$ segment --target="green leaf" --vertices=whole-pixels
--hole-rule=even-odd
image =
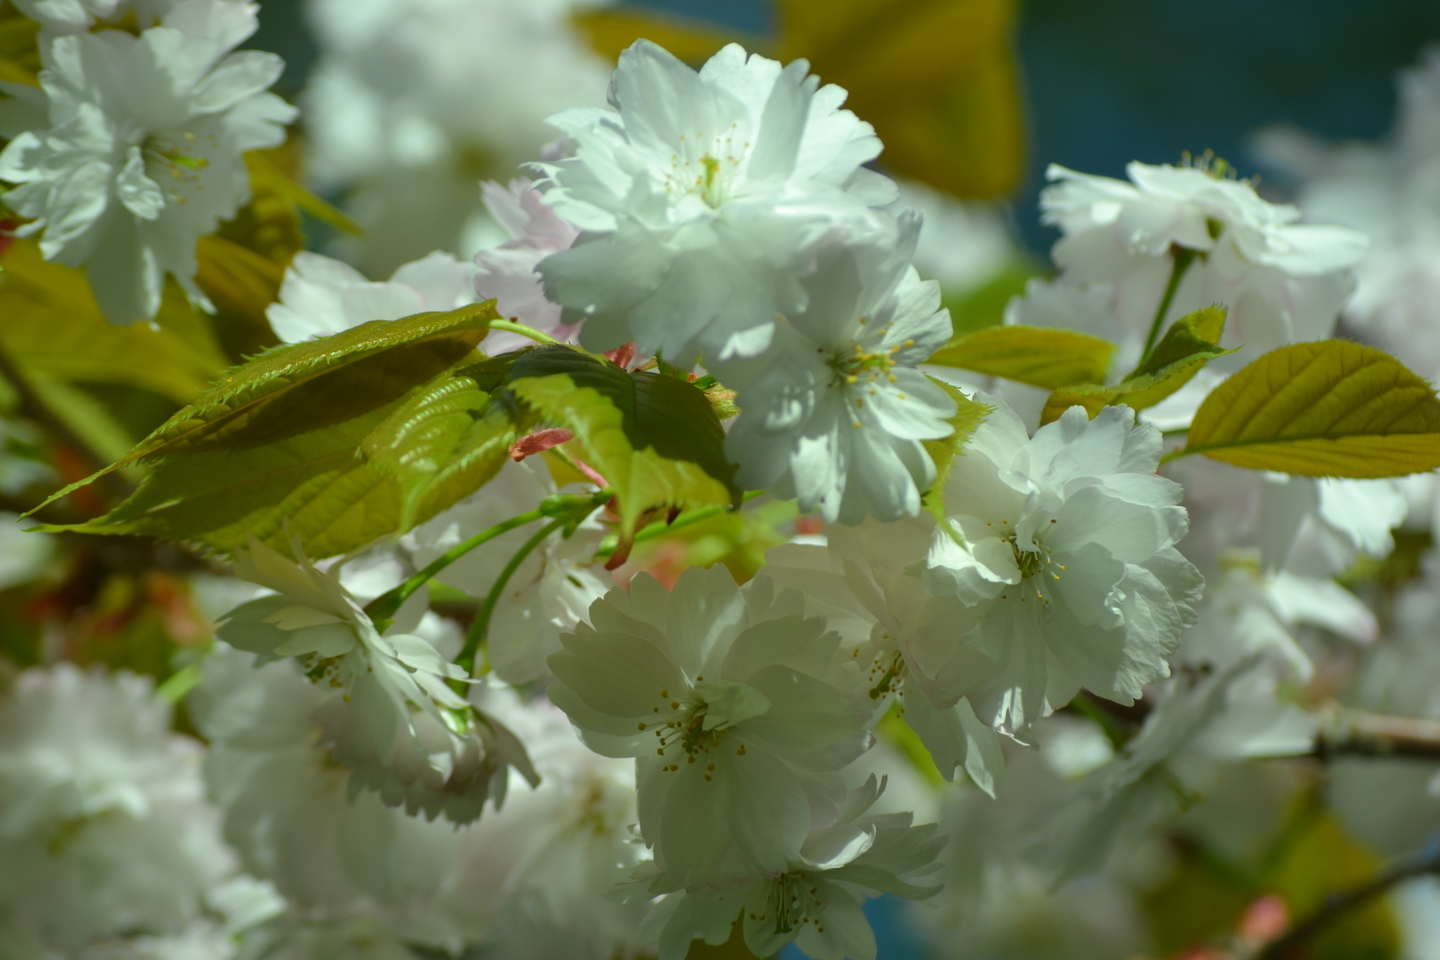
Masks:
[[[50,497],[51,501],[121,466],[138,461],[149,461],[175,453],[260,447],[347,421],[393,402],[470,353],[486,333],[489,320],[497,318],[493,300],[444,313],[424,313],[394,321],[373,321],[322,339],[275,349],[231,370],[200,398],[180,411],[116,463]]]
[[[1211,360],[1235,351],[1222,348],[1218,343],[1226,315],[1225,307],[1212,306],[1181,318],[1174,323],[1149,357],[1131,377],[1116,385],[1087,384],[1055,390],[1045,403],[1040,420],[1041,425],[1057,420],[1071,405],[1082,405],[1092,419],[1104,406],[1124,404],[1139,411],[1161,402],[1186,384]]]
[[[396,531],[401,504],[397,485],[355,454],[365,439],[399,404],[393,403],[340,423],[266,444],[240,449],[183,450],[164,456],[134,494],[107,515],[80,525],[44,528],[96,534],[141,534],[195,544],[212,552],[230,555],[252,535],[288,555],[291,537],[298,537],[308,555],[317,558],[349,552]]]
[[[970,399],[954,386],[932,377],[931,381],[944,391],[956,403],[957,412],[949,421],[955,430],[950,436],[937,440],[921,441],[936,467],[936,479],[930,490],[924,495],[924,505],[942,521],[946,519],[944,500],[944,489],[948,473],[956,456],[961,454],[965,445],[975,430],[992,410],[989,406]]]
[[[195,313],[176,284],[167,285],[155,329],[143,324],[123,328],[108,323],[101,314],[82,271],[44,261],[34,241],[16,239],[0,258],[0,318],[0,346],[24,373],[60,381],[113,384],[144,389],[183,405],[195,399],[227,365],[204,317]]]
[[[1200,406],[1190,428],[1186,447],[1169,458],[1197,453],[1246,468],[1312,476],[1378,478],[1427,471],[1440,467],[1440,401],[1428,383],[1384,351],[1347,341],[1329,340],[1285,346],[1262,356],[1217,387]]]
[[[541,422],[571,430],[575,438],[565,445],[606,479],[616,493],[622,538],[631,535],[644,511],[665,507],[686,509],[725,504],[739,507],[742,493],[733,480],[735,467],[724,458],[724,432],[705,394],[691,384],[666,376],[645,372],[627,372],[613,364],[566,347],[540,347],[515,359],[506,389],[530,408]]]
[[[1075,384],[1100,382],[1105,380],[1115,347],[1107,341],[1071,330],[1017,326],[998,326],[979,330],[942,347],[927,362],[1004,378],[1052,390]]]
[[[491,403],[491,394],[481,388],[476,371],[486,366],[471,364],[448,370],[414,393],[366,438],[361,450],[372,466],[398,483],[401,491],[400,529],[405,530],[470,494],[493,478],[505,461],[508,450],[522,432],[523,414],[502,403]]]
[[[1226,307],[1216,304],[1182,317],[1173,323],[1151,354],[1135,372],[1136,375],[1155,374],[1175,365],[1202,355],[1208,360],[1232,351],[1225,350],[1219,346],[1228,312]]]

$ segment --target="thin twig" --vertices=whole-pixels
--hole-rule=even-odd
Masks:
[[[1254,955],[1253,960],[1292,960],[1302,955],[1297,951],[1319,933],[1351,912],[1407,880],[1422,876],[1440,873],[1440,845],[1394,864],[1361,886],[1330,895],[1318,909],[1294,924],[1278,938],[1270,942]]]
[[[1322,758],[1339,755],[1390,756],[1432,760],[1440,760],[1440,720],[1389,715],[1336,707],[1330,712],[1317,735],[1315,754]]]

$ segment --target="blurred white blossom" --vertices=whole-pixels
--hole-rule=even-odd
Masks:
[[[0,956],[45,956],[51,949],[62,954],[113,941],[119,946],[133,937],[178,935],[207,916],[206,896],[235,870],[235,859],[221,840],[217,812],[206,803],[200,775],[201,744],[170,732],[170,706],[156,697],[151,680],[125,672],[83,671],[70,663],[20,673],[0,706],[0,882]]]
[[[603,104],[609,67],[570,20],[571,10],[598,4],[560,0],[375,0],[361,4],[340,0],[309,0],[306,10],[321,52],[303,99],[312,151],[308,174],[320,189],[348,191],[347,209],[368,232],[367,239],[349,245],[366,271],[384,274],[432,249],[452,250],[467,258],[479,248],[503,239],[482,206],[476,183],[482,179],[509,177],[519,164],[537,158],[554,135],[544,118],[565,108]]]
[[[1300,182],[1297,203],[1311,219],[1344,224],[1367,233],[1373,245],[1356,268],[1358,287],[1344,314],[1347,327],[1369,341],[1400,356],[1423,377],[1440,376],[1440,312],[1436,305],[1440,300],[1440,47],[1423,52],[1420,62],[1397,76],[1398,106],[1393,132],[1385,142],[1330,144],[1288,127],[1262,130],[1256,140],[1262,160]]]
[[[102,312],[112,323],[129,324],[153,318],[159,306],[166,274],[172,275],[196,303],[209,303],[193,280],[197,269],[195,244],[249,199],[249,175],[241,153],[280,144],[296,111],[267,90],[284,68],[279,56],[257,51],[230,52],[257,29],[256,4],[230,0],[181,0],[160,25],[135,36],[117,29],[59,37],[53,42],[41,80],[48,102],[48,128],[20,132],[0,154],[0,179],[18,185],[4,195],[6,204],[31,221],[16,232],[23,236],[41,233],[40,247],[46,259],[84,268]]]
[[[287,344],[335,334],[373,320],[394,320],[428,311],[449,311],[476,301],[471,281],[472,267],[438,250],[417,261],[400,266],[388,281],[371,282],[348,264],[320,255],[300,250],[287,268],[277,301],[267,308],[266,315],[277,336]]]

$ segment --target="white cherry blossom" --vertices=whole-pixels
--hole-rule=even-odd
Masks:
[[[209,303],[194,282],[197,264],[194,244],[249,199],[249,177],[242,153],[279,144],[296,111],[267,90],[284,68],[279,56],[257,51],[230,52],[257,29],[256,4],[227,0],[181,0],[160,25],[135,36],[117,29],[56,38],[40,80],[48,100],[48,128],[20,132],[0,154],[0,179],[17,185],[5,195],[5,204],[31,221],[16,232],[21,235],[41,234],[40,247],[46,259],[84,268],[102,312],[113,323],[128,324],[151,319],[158,309],[166,275],[173,275],[196,303]]]
[[[592,518],[579,525],[571,537],[550,536],[518,566],[492,611],[484,654],[486,662],[500,679],[516,684],[533,682],[546,675],[546,658],[560,649],[560,633],[571,630],[584,618],[589,605],[613,587],[613,581],[594,557],[607,528]],[[507,463],[486,487],[415,529],[403,539],[415,567],[423,567],[473,534],[527,511],[558,490],[542,458]],[[534,534],[541,520],[498,536],[451,564],[441,575],[444,582],[483,601],[517,550]]]
[[[947,649],[959,644],[990,659],[995,673],[982,692],[952,680],[951,694],[968,696],[982,718],[1004,729],[1018,729],[1069,701],[1080,687],[1121,703],[1132,703],[1144,685],[1169,674],[1166,657],[1176,649],[1182,627],[1192,625],[1203,582],[1197,570],[1174,548],[1188,528],[1179,485],[1154,475],[1162,444],[1158,429],[1136,422],[1128,407],[1105,407],[1092,422],[1078,406],[1031,436],[1002,401],[986,398],[996,406],[953,463],[944,488],[945,521],[935,536],[924,578],[933,593],[959,598],[974,617],[927,641],[924,655],[943,663]]]
[[[1328,578],[1299,576],[1286,570],[1263,572],[1258,551],[1230,550],[1220,558],[1219,575],[1210,579],[1206,598],[1198,610],[1198,623],[1185,633],[1175,658],[1178,663],[1226,669],[1258,651],[1284,662],[1298,680],[1308,681],[1314,673],[1314,662],[1297,641],[1295,633],[1301,625],[1319,627],[1360,644],[1373,643],[1380,632],[1374,615],[1359,598]]]
[[[1245,354],[1211,363],[1229,371],[1280,345],[1328,337],[1355,284],[1353,269],[1366,251],[1366,236],[1344,227],[1299,224],[1299,209],[1262,200],[1249,182],[1227,178],[1214,169],[1133,163],[1127,166],[1130,182],[1075,172],[1052,164],[1047,175],[1055,183],[1042,192],[1043,219],[1063,232],[1052,253],[1063,272],[1057,294],[1078,301],[1073,308],[1024,308],[1017,319],[1034,324],[1048,314],[1087,315],[1093,311],[1086,298],[1106,300],[1112,326],[1104,336],[1117,344],[1120,373],[1130,370],[1140,359],[1171,274],[1177,250],[1194,257],[1158,326],[1159,332],[1179,317],[1217,302],[1230,310],[1222,345],[1246,346]]]
[[[186,702],[192,718],[211,744],[204,771],[210,795],[224,813],[224,835],[253,875],[273,884],[282,899],[282,912],[245,937],[248,950],[267,946],[276,956],[307,958],[353,943],[356,936],[396,956],[406,942],[455,955],[492,934],[497,891],[516,862],[492,846],[481,855],[470,828],[413,816],[384,805],[373,791],[354,791],[348,769],[335,763],[324,744],[316,714],[334,695],[310,683],[287,661],[256,665],[257,657],[222,644],[201,665],[203,680]]]
[[[562,307],[546,299],[536,266],[545,256],[570,248],[580,231],[557,215],[526,178],[515,178],[505,185],[490,181],[481,185],[486,210],[511,238],[499,245],[479,250],[475,255],[474,286],[481,299],[496,298],[496,309],[503,315],[546,333],[564,342],[574,342],[579,326],[562,321]],[[520,335],[498,330],[488,336],[481,349],[492,355],[532,343]]]
[[[735,359],[710,366],[726,386],[737,390],[741,413],[727,437],[727,453],[741,465],[736,480],[748,489],[767,489],[782,497],[798,497],[802,511],[819,507],[825,520],[856,524],[869,516],[888,521],[919,511],[921,494],[935,481],[935,466],[920,442],[949,436],[955,402],[916,367],[949,339],[952,328],[936,282],[922,282],[910,264],[920,226],[919,216],[907,213],[882,243],[837,231],[817,246],[815,270],[804,279],[805,306],[783,315],[768,351],[758,358]]]
[[[153,26],[176,4],[178,0],[16,0],[15,5],[25,15],[39,22],[51,34],[82,33],[99,23],[114,22],[133,13],[139,26],[145,28]]]
[[[236,573],[244,579],[276,591],[236,607],[226,615],[216,634],[237,648],[261,655],[261,663],[293,656],[313,681],[344,691],[320,709],[326,740],[336,760],[351,767],[354,786],[375,788],[386,803],[466,822],[478,817],[487,799],[499,807],[505,796],[508,766],[515,766],[534,779],[522,746],[500,723],[470,710],[468,703],[447,682],[466,679],[463,669],[444,660],[429,640],[410,633],[381,634],[353,596],[335,579],[307,562],[293,563],[262,543],[252,540],[248,549],[236,555]]]
[[[518,165],[537,158],[554,133],[544,122],[552,113],[572,107],[603,105],[611,64],[590,46],[571,13],[608,0],[412,0],[310,0],[305,13],[320,52],[303,97],[311,155],[307,173],[322,191],[344,191],[349,210],[368,235],[344,245],[357,264],[373,275],[385,274],[433,249],[453,250],[465,257],[506,238],[483,206],[477,180],[510,177]],[[483,38],[484,54],[477,53],[477,38]]]
[[[197,741],[170,732],[171,708],[156,696],[151,680],[125,672],[84,671],[70,663],[21,672],[0,702],[0,863],[0,943],[27,956],[70,956],[104,940],[123,943],[136,936],[164,937],[179,933],[206,913],[206,896],[236,869],[234,858],[221,839],[217,812],[205,802],[199,767],[204,748]]]
[[[924,560],[934,534],[935,522],[926,515],[910,520],[831,529],[828,545],[792,544],[770,549],[760,577],[804,595],[807,614],[822,616],[842,636],[842,660],[853,662],[874,709],[884,712],[897,698],[905,720],[924,743],[941,775],[950,781],[962,767],[975,783],[992,796],[1004,787],[1004,761],[996,731],[977,717],[971,704],[956,689],[982,690],[990,678],[990,660],[961,645],[947,642],[961,625],[974,620],[974,614],[956,598],[930,596],[914,568]],[[941,643],[925,641],[939,635]]]
[[[399,267],[388,281],[372,282],[344,262],[301,250],[287,267],[278,300],[267,308],[266,314],[275,332],[283,342],[294,343],[326,336],[375,320],[394,320],[428,311],[448,311],[477,301],[470,279],[474,269],[450,255],[437,251],[422,259]]]
[[[775,956],[791,942],[815,960],[876,960],[876,938],[860,906],[864,899],[886,893],[914,899],[927,899],[941,888],[916,882],[938,869],[935,861],[946,841],[934,824],[912,826],[910,813],[878,814],[868,812],[886,787],[873,776],[847,796],[835,824],[811,832],[786,869],[747,883],[730,885],[720,890],[690,890],[669,894],[659,901],[645,925],[658,941],[660,960],[683,960],[695,938],[714,944],[725,943],[738,916],[746,945],[755,956]]]
[[[1137,832],[1177,809],[1183,798],[1212,787],[1223,767],[1257,757],[1281,757],[1306,754],[1313,749],[1321,718],[1279,697],[1276,661],[1257,653],[1208,676],[1178,675],[1167,682],[1140,732],[1109,762],[1074,784],[1055,807],[1047,826],[1033,837],[1034,856],[1055,867],[1063,878],[1100,867],[1121,834]]]
[[[611,109],[573,109],[550,119],[574,143],[574,157],[535,166],[545,175],[536,185],[560,215],[584,231],[571,248],[540,262],[547,298],[566,307],[568,317],[586,320],[581,340],[592,349],[612,349],[628,341],[689,367],[697,349],[710,361],[762,353],[772,340],[777,316],[804,308],[806,296],[798,281],[810,269],[810,244],[830,228],[843,225],[863,233],[881,222],[872,208],[895,200],[895,185],[861,166],[881,151],[871,127],[840,107],[845,91],[807,76],[808,62],[799,59],[785,66],[729,44],[697,72],[655,44],[643,39],[623,53],[611,84]]]
[[[870,712],[849,691],[828,682],[839,638],[818,619],[802,617],[800,597],[749,588],[743,594],[722,565],[707,571],[696,568],[683,573],[670,593],[646,573],[632,579],[629,595],[617,590],[591,605],[590,622],[561,637],[565,649],[549,658],[550,670],[560,679],[548,688],[550,699],[570,716],[591,748],[607,756],[636,757],[640,830],[664,874],[677,887],[786,868],[817,820],[834,813],[842,786],[837,771],[869,746],[863,728]]]

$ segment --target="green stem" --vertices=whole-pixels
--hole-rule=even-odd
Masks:
[[[546,344],[559,344],[558,340],[551,336],[526,325],[513,321],[495,320],[489,322],[489,329],[510,332],[520,335],[539,343]]]
[[[1138,375],[1144,367],[1160,337],[1164,320],[1173,302],[1183,277],[1198,256],[1198,251],[1173,245],[1171,254],[1172,258],[1172,271],[1167,285],[1150,327],[1140,361],[1135,369],[1124,379],[1130,379]]]
[[[420,588],[441,571],[468,553],[492,539],[518,527],[526,525],[544,516],[543,509],[537,508],[495,525],[480,532],[451,549],[401,584],[371,601],[364,609],[382,632],[381,622],[390,620],[403,603]]]
[[[702,521],[730,512],[732,508],[726,504],[703,508],[683,514],[669,524],[655,523],[638,532],[635,537],[635,542],[641,542]],[[611,534],[603,539],[594,556],[595,560],[602,560],[612,555],[618,547],[619,537]],[[764,491],[748,491],[743,494],[742,502],[747,502],[764,494]]]
[[[516,552],[492,586],[467,634],[465,645],[455,662],[469,674],[473,673],[474,658],[481,645],[487,638],[489,620],[506,586],[525,559],[551,534],[565,524],[565,518],[556,518],[540,529]]]

